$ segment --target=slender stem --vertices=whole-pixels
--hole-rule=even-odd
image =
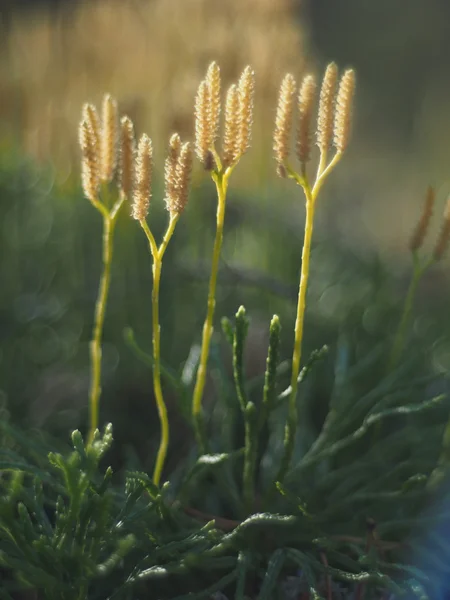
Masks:
[[[288,469],[293,454],[298,415],[297,406],[297,398],[298,378],[300,370],[302,344],[304,321],[306,305],[306,296],[309,274],[310,256],[315,208],[315,203],[309,186],[305,185],[304,189],[306,197],[306,217],[299,288],[297,310],[297,316],[295,325],[293,358],[292,359],[291,390],[289,401],[288,417],[285,430],[284,449],[284,453],[279,472],[276,480],[282,482]]]
[[[203,422],[202,411],[202,400],[206,379],[207,368],[211,338],[213,333],[213,320],[215,308],[215,301],[217,278],[223,235],[228,177],[217,173],[213,176],[215,181],[218,195],[218,202],[216,220],[216,233],[213,251],[212,264],[209,286],[207,305],[207,312],[202,334],[202,342],[200,359],[193,396],[193,404],[192,413],[194,426],[198,445],[201,453],[206,452],[206,441]]]
[[[342,157],[342,153],[338,151],[326,166],[327,152],[322,150],[315,182],[311,190],[307,177],[305,165],[303,165],[300,174],[295,171],[287,164],[285,165],[289,177],[295,180],[304,190],[306,201],[306,217],[299,288],[296,320],[294,334],[294,344],[288,414],[285,430],[284,447],[284,453],[282,458],[277,480],[282,482],[289,468],[294,448],[298,414],[297,405],[297,392],[300,369],[304,321],[306,306],[306,295],[308,283],[311,246],[316,201],[320,191],[326,179]]]
[[[102,257],[103,269],[100,281],[99,290],[95,310],[93,334],[90,345],[91,365],[91,380],[89,398],[90,420],[90,427],[88,437],[88,444],[92,442],[95,431],[98,427],[99,417],[99,403],[101,392],[101,372],[102,350],[101,345],[105,314],[111,276],[111,267],[113,251],[113,236],[115,220],[111,219],[108,213],[103,213],[103,244]]]
[[[171,213],[170,220],[162,241],[158,250],[160,259],[162,260],[168,245],[173,234],[180,215],[177,213]]]
[[[405,300],[403,311],[391,350],[388,366],[389,371],[393,370],[396,366],[400,358],[404,346],[407,330],[409,323],[417,288],[421,278],[429,263],[421,267],[416,253],[413,253],[413,272],[407,294]]]
[[[148,239],[151,253],[153,258],[153,264],[152,271],[153,277],[152,300],[152,320],[153,342],[153,385],[155,398],[159,416],[161,429],[161,437],[154,469],[153,478],[154,485],[159,485],[165,462],[169,441],[169,424],[166,406],[163,395],[161,381],[161,361],[160,340],[161,330],[159,318],[159,304],[160,284],[163,256],[174,231],[179,215],[173,214],[170,218],[169,224],[160,247],[157,247],[154,237],[145,220],[141,220],[140,223]]]
[[[126,198],[124,196],[120,196],[109,213],[104,203],[99,200],[92,201],[93,205],[98,209],[103,218],[103,240],[102,257],[103,269],[100,282],[95,311],[93,333],[90,345],[91,369],[91,379],[89,397],[90,423],[88,438],[89,445],[93,440],[95,431],[98,427],[99,415],[99,403],[101,392],[101,368],[102,352],[101,345],[105,314],[110,285],[111,273],[111,268],[113,253],[113,238],[115,225],[121,208]]]
[[[153,475],[153,481],[155,485],[159,485],[167,451],[169,440],[169,426],[168,422],[167,409],[164,401],[161,384],[160,347],[159,299],[160,280],[162,263],[158,257],[153,264],[152,315],[153,345],[153,358],[154,362],[153,371],[153,383],[154,391],[161,427],[161,437]]]

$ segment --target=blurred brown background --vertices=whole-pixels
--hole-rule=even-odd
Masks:
[[[253,150],[236,175],[240,185],[259,186],[273,179],[270,141],[277,87],[283,74],[289,70],[299,77],[305,70],[320,72],[328,60],[336,60],[341,67],[354,66],[359,74],[354,141],[348,156],[326,190],[333,208],[327,213],[338,234],[354,233],[357,243],[375,238],[387,252],[402,253],[403,241],[415,220],[426,183],[436,183],[442,205],[448,192],[448,156],[450,57],[446,46],[450,31],[450,4],[444,0],[382,0],[378,1],[340,0],[104,0],[85,2],[75,0],[31,1],[3,0],[0,63],[0,130],[3,143],[13,142],[39,160],[51,160],[57,167],[58,178],[65,178],[74,167],[77,122],[83,101],[98,101],[105,90],[119,97],[122,110],[133,116],[139,132],[149,132],[161,157],[169,134],[175,129],[184,135],[192,136],[192,108],[196,87],[210,60],[218,60],[226,83],[235,77],[250,62],[257,74],[257,104]]]

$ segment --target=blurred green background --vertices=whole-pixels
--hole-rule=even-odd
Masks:
[[[327,343],[333,348],[340,331],[356,329],[360,346],[367,348],[393,332],[410,273],[408,238],[418,218],[427,185],[436,184],[438,206],[426,250],[431,249],[450,188],[449,178],[450,4],[445,0],[339,0],[120,0],[25,2],[0,0],[0,400],[17,423],[65,436],[69,428],[86,426],[89,374],[88,349],[100,268],[101,221],[81,192],[76,131],[83,101],[99,103],[106,90],[118,98],[121,111],[133,117],[138,135],[146,131],[153,139],[158,167],[150,217],[152,229],[159,234],[165,226],[161,184],[165,146],[172,131],[192,139],[195,90],[211,59],[220,63],[225,86],[250,63],[257,73],[254,144],[232,176],[216,315],[217,332],[221,315],[232,316],[243,302],[252,318],[247,367],[249,378],[263,373],[269,320],[276,311],[283,323],[283,358],[290,357],[304,216],[302,195],[292,182],[276,179],[271,143],[277,92],[283,74],[291,71],[299,80],[306,71],[321,74],[328,61],[356,68],[358,81],[353,139],[346,157],[327,183],[321,197],[315,233],[306,333],[306,352]],[[149,466],[157,443],[157,420],[151,392],[151,375],[124,344],[123,328],[132,327],[141,346],[150,351],[151,263],[144,237],[124,211],[117,232],[112,286],[105,327],[102,421],[113,420],[117,440],[134,449]],[[162,291],[163,361],[181,374],[192,346],[200,342],[214,229],[215,197],[212,182],[196,167],[189,205],[164,260]],[[430,368],[443,372],[450,368],[450,346],[447,341],[448,259],[423,278],[412,335],[415,343],[430,343]],[[168,390],[171,419],[179,440],[189,445],[189,433]],[[221,355],[230,371],[228,348],[218,339],[211,365],[214,373]],[[213,377],[205,393],[210,403],[216,392]]]

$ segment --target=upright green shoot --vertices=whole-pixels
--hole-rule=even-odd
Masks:
[[[159,485],[167,453],[169,441],[169,425],[166,405],[164,399],[161,382],[161,363],[159,303],[160,283],[163,257],[174,232],[177,222],[187,203],[189,179],[192,165],[192,156],[190,144],[181,145],[181,141],[178,135],[174,134],[170,139],[169,148],[169,154],[166,160],[165,170],[166,206],[169,213],[169,222],[161,244],[158,246],[146,220],[149,208],[151,193],[152,155],[152,146],[150,138],[143,134],[139,144],[136,169],[137,174],[133,200],[132,215],[140,224],[147,238],[153,261],[152,272],[153,276],[152,305],[153,357],[153,387],[161,425],[161,437],[153,475],[153,484]]]
[[[117,103],[107,94],[103,102],[102,120],[100,120],[96,107],[90,104],[85,104],[79,129],[79,137],[82,159],[82,182],[84,194],[101,215],[103,220],[102,266],[98,295],[96,303],[92,339],[90,344],[91,378],[89,396],[89,424],[88,443],[92,442],[99,423],[99,406],[101,391],[101,365],[102,355],[101,344],[107,303],[110,285],[114,232],[120,210],[127,196],[122,190],[111,207],[108,202],[108,186],[114,175],[117,159],[117,141],[118,137],[117,114]]]
[[[203,327],[200,359],[193,393],[192,414],[194,428],[200,453],[204,453],[207,448],[202,409],[202,400],[206,379],[210,345],[214,327],[215,300],[219,263],[222,246],[228,184],[229,178],[235,166],[250,145],[253,109],[254,74],[250,66],[244,70],[237,85],[232,85],[227,92],[225,111],[225,127],[222,156],[221,158],[216,149],[216,143],[218,136],[221,105],[220,97],[221,89],[220,69],[216,63],[212,63],[208,69],[205,80],[201,82],[197,93],[195,107],[195,146],[196,154],[206,170],[210,172],[216,187],[218,201],[216,217],[216,229],[208,291],[206,318]]]
[[[281,84],[274,137],[274,150],[280,176],[292,178],[303,190],[306,202],[306,215],[296,319],[294,331],[294,346],[292,359],[291,388],[284,443],[284,450],[277,479],[282,482],[289,468],[294,448],[298,416],[297,403],[297,390],[301,364],[301,355],[307,291],[310,267],[310,257],[316,202],[323,183],[342,157],[350,139],[351,111],[355,85],[355,75],[353,70],[347,70],[341,78],[334,108],[334,102],[337,79],[337,67],[332,63],[326,70],[321,89],[317,129],[317,142],[320,152],[319,166],[314,184],[311,186],[306,167],[310,159],[312,134],[311,127],[314,109],[316,86],[315,79],[308,74],[303,80],[298,98],[298,112],[297,154],[300,164],[300,171],[296,171],[289,163],[290,145],[296,88],[296,82],[292,75],[287,75]],[[336,150],[334,157],[327,163],[329,149],[332,142]]]

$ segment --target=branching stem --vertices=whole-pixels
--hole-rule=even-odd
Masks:
[[[289,165],[286,165],[288,176],[296,181],[303,189],[306,200],[306,216],[298,297],[296,321],[294,331],[294,345],[292,361],[292,367],[288,415],[285,429],[284,450],[278,475],[277,481],[282,482],[289,468],[294,448],[298,417],[297,400],[298,379],[300,371],[304,322],[306,307],[306,297],[310,267],[310,258],[316,201],[323,183],[341,158],[342,154],[337,152],[328,165],[324,166],[325,158],[321,157],[319,169],[315,183],[311,190],[304,168],[301,175],[292,170]]]
[[[160,282],[163,257],[169,242],[173,234],[179,215],[174,213],[170,218],[169,224],[160,247],[158,248],[153,235],[145,220],[141,220],[140,224],[147,237],[153,260],[152,272],[153,276],[152,301],[152,320],[153,342],[153,381],[154,393],[160,421],[161,429],[161,437],[153,475],[153,481],[155,485],[159,485],[165,462],[169,441],[169,424],[166,405],[164,400],[161,383],[161,361],[160,338],[161,330],[159,318],[159,304]]]

